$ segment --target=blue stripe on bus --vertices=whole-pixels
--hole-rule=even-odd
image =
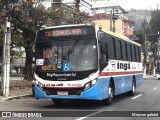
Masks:
[[[115,95],[118,95],[132,90],[132,83],[133,75],[128,75],[130,76],[124,76],[114,77],[113,80],[114,78],[115,88]],[[143,77],[142,79],[143,75],[141,74],[137,75],[135,75],[136,83],[136,87],[140,86],[142,83],[142,81]]]
[[[77,95],[73,96],[71,95],[66,96],[50,95],[46,95],[44,91],[42,91],[35,83],[35,98],[46,99],[44,98],[49,99],[47,98],[52,99],[78,99],[95,100],[101,100],[107,98],[108,98],[108,90],[110,78],[106,77],[107,78],[99,78],[97,84],[92,87],[89,89],[85,91],[83,91],[81,95],[75,96]],[[115,95],[121,94],[126,92],[132,90],[132,81],[131,83],[133,76],[134,75],[129,75],[131,76],[124,76],[114,77],[115,89]],[[142,76],[143,76],[141,73],[140,75],[136,75],[136,87],[140,86],[142,83]]]

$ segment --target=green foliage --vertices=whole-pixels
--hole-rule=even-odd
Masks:
[[[6,0],[0,0],[0,11],[2,11],[2,9],[3,9],[6,2]]]
[[[160,32],[160,11],[154,10],[153,12],[152,10],[151,17],[150,24],[152,32],[153,33],[158,33],[159,30]]]
[[[144,35],[144,29],[146,34],[152,33],[151,32],[151,31],[149,23],[145,20],[145,21],[142,22],[140,26],[134,29],[134,34],[137,35]]]
[[[141,25],[144,21],[145,18],[147,21],[150,21],[151,15],[151,11],[149,10],[139,10],[131,9],[127,15],[129,19],[135,22],[134,27],[137,28],[141,26]]]
[[[13,48],[15,45],[16,49],[19,49],[22,45],[25,49],[26,54],[25,73],[25,79],[27,79],[31,80],[32,72],[32,59],[33,55],[32,46],[34,42],[36,34],[36,32],[40,27],[44,25],[47,26],[53,26],[63,24],[69,24],[78,23],[82,23],[87,21],[87,17],[88,15],[79,11],[77,11],[77,8],[75,8],[67,7],[66,5],[58,7],[56,5],[48,9],[47,9],[42,5],[39,3],[33,4],[31,0],[22,0],[22,4],[17,6],[15,3],[12,10],[11,8],[8,14],[10,22],[11,20],[13,30],[12,31],[12,45],[11,47]],[[11,53],[11,56],[20,56],[24,53],[19,53],[17,52],[18,50],[12,49]],[[0,10],[3,8],[5,0],[0,0]]]

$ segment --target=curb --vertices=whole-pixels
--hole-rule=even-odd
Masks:
[[[34,95],[32,94],[23,94],[25,95],[21,95],[9,97],[5,98],[7,97],[0,97],[0,101],[1,100],[5,101],[15,99],[19,99],[23,97],[32,97]]]

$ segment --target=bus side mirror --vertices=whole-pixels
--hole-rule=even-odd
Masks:
[[[32,61],[32,64],[35,64],[35,61]]]
[[[32,60],[32,64],[33,64],[37,63],[35,61],[35,57],[33,57]]]

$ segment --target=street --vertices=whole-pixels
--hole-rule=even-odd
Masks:
[[[143,80],[143,84],[137,90],[136,88],[136,92],[135,96],[127,96],[126,94],[120,95],[115,97],[114,102],[111,106],[104,106],[100,103],[96,101],[73,101],[65,102],[63,105],[55,106],[51,100],[37,100],[31,97],[6,101],[0,102],[0,111],[24,111],[22,112],[29,111],[36,111],[34,112],[43,111],[51,111],[47,114],[51,114],[56,117],[54,120],[59,120],[66,119],[71,120],[69,119],[76,120],[88,120],[99,119],[106,120],[107,115],[107,111],[115,111],[121,111],[123,115],[123,111],[160,111],[160,80],[153,80],[149,79],[147,80]],[[122,117],[114,116],[111,116],[111,118],[107,118],[110,120],[118,118],[119,119],[128,120],[127,116],[123,118]],[[159,120],[159,117],[153,117],[149,118],[147,117],[139,118],[140,119],[148,119],[155,120],[155,119]],[[130,117],[130,119],[137,120],[137,117]],[[5,118],[5,120],[11,119],[9,118]],[[115,112],[115,113],[116,116],[117,113]],[[47,118],[51,119],[50,117]],[[110,114],[114,114],[114,112],[113,113]],[[2,118],[0,118],[0,119],[4,119]]]

